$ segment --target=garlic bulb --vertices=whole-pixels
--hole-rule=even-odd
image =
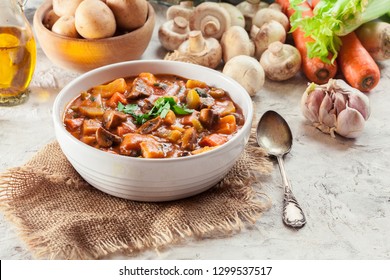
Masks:
[[[312,124],[323,132],[335,137],[335,133],[348,138],[357,138],[362,132],[365,126],[365,122],[369,117],[370,113],[369,98],[358,90],[348,85],[345,81],[336,79],[330,79],[328,83],[323,85],[318,85],[312,82],[305,91],[301,100],[301,107],[303,114]]]

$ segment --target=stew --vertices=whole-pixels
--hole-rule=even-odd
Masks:
[[[241,108],[234,103],[227,92],[220,88],[212,87],[201,81],[188,79],[174,75],[154,75],[150,73],[142,73],[135,77],[120,78],[105,84],[95,86],[83,92],[67,106],[64,116],[64,124],[67,130],[76,138],[89,145],[104,151],[132,157],[161,158],[182,157],[201,153],[222,145],[231,139],[243,125],[245,120]]]

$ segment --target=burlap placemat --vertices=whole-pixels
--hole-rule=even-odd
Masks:
[[[252,186],[258,176],[269,173],[272,167],[265,154],[251,139],[240,159],[222,182],[204,193],[189,198],[171,202],[147,203],[131,201],[110,196],[92,187],[83,180],[66,159],[57,142],[48,144],[23,166],[10,169],[0,176],[0,208],[8,219],[14,224],[18,233],[36,258],[47,259],[99,259],[115,252],[133,255],[148,249],[162,249],[174,243],[184,243],[189,238],[196,238],[229,236],[240,231],[246,224],[255,223],[262,213],[270,207],[270,201],[261,199]]]

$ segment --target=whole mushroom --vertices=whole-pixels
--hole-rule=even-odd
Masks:
[[[226,10],[216,3],[210,2],[203,2],[195,8],[190,18],[190,30],[201,30],[203,37],[211,37],[215,38],[219,40],[222,36],[225,31],[231,26],[231,19],[229,14]]]
[[[226,75],[232,78],[238,82],[242,86],[243,86],[251,97],[255,96],[258,91],[262,89],[265,81],[265,74],[263,69],[258,60],[252,57],[244,55],[240,55],[234,57],[227,62],[224,67],[222,72]]]
[[[244,28],[239,26],[231,26],[223,35],[221,40],[221,44],[223,53],[223,59],[225,63],[233,57],[238,55],[242,55],[253,56],[255,49],[254,43],[250,39],[248,34]]]
[[[176,50],[188,37],[188,33],[190,32],[188,21],[184,17],[178,16],[173,19],[166,22],[161,25],[158,32],[158,37],[160,42],[164,48],[170,51]]]
[[[178,16],[180,16],[184,18],[189,21],[190,17],[192,14],[194,10],[193,1],[182,1],[177,5],[173,5],[168,8],[166,14],[166,18],[167,20],[171,20]]]
[[[222,48],[218,40],[212,37],[208,38],[204,38],[201,31],[197,30],[194,30],[189,32],[189,38],[181,44],[177,50],[172,53],[167,54],[164,59],[167,60],[172,60],[188,62],[197,64],[216,69],[221,62],[222,58]]]
[[[261,28],[260,28],[255,25],[253,25],[250,32],[250,36],[253,41],[255,45],[255,58],[259,59],[264,51],[268,48],[271,43],[277,41],[284,43],[286,39],[286,32],[283,26],[277,21],[271,20],[270,22],[263,24]]]
[[[229,13],[231,21],[231,25],[234,26],[239,26],[245,28],[245,19],[241,11],[235,6],[229,3],[223,2],[222,2],[218,4],[223,8]]]
[[[249,32],[251,28],[252,24],[252,20],[257,11],[264,8],[268,7],[269,5],[268,3],[262,2],[259,0],[246,0],[248,1],[243,1],[239,4],[236,6],[242,13],[244,17],[245,21],[245,29]]]
[[[268,78],[275,81],[281,81],[286,80],[296,75],[299,71],[301,67],[301,56],[298,50],[294,46],[277,41],[270,44],[267,50],[263,53],[261,57],[260,62],[264,70],[267,77]]]
[[[277,10],[273,8],[265,8],[257,11],[253,18],[252,23],[252,25],[256,25],[256,26],[261,28],[264,24],[269,22],[273,20],[279,22],[284,28],[287,33],[289,31],[290,25],[288,17],[282,12]]]

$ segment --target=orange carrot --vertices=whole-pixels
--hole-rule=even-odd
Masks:
[[[214,134],[207,135],[202,138],[199,143],[200,146],[202,147],[207,146],[211,147],[218,146],[224,144],[228,140],[226,136],[224,135],[214,133]]]
[[[237,129],[236,120],[234,115],[228,115],[223,117],[219,120],[216,130],[217,133],[226,134],[230,134],[234,133]]]
[[[301,55],[302,61],[302,70],[305,75],[309,80],[318,84],[322,84],[327,83],[329,79],[333,78],[337,72],[337,63],[329,64],[324,62],[318,58],[309,58],[307,52],[307,48],[306,44],[314,40],[310,37],[306,37],[303,31],[299,27],[291,33],[296,47],[299,51]],[[276,0],[275,2],[281,5],[283,12],[290,18],[295,11],[290,8],[290,4],[288,0]],[[313,12],[310,6],[306,1],[301,5],[307,9],[302,12],[302,16],[313,16]]]
[[[106,105],[112,108],[116,108],[117,107],[119,102],[120,102],[125,105],[127,104],[127,101],[123,94],[118,92],[116,92],[109,98],[111,99],[107,100]]]
[[[380,71],[378,66],[368,52],[363,46],[354,32],[352,32],[347,35],[340,38],[342,43],[337,59],[340,68],[347,82],[353,87],[365,92],[369,91],[375,87],[378,83],[380,78]]]
[[[74,130],[78,129],[83,123],[84,119],[82,118],[78,118],[72,119],[66,118],[65,120],[64,118],[64,123],[67,128],[73,131]]]

